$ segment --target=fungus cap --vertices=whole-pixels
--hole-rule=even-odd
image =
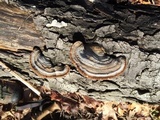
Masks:
[[[79,73],[88,78],[96,80],[106,80],[117,76],[124,72],[124,71],[126,67],[126,60],[125,56],[118,56],[118,57],[111,55],[106,54],[104,47],[96,43],[92,43],[88,44],[86,43],[84,44],[80,41],[76,41],[72,46],[70,52],[70,57],[72,62],[76,68],[79,72]]]
[[[51,77],[55,78],[58,77],[62,77],[66,75],[68,73],[69,73],[70,68],[69,67],[68,65],[59,64],[53,65],[53,64],[50,59],[45,57],[42,52],[40,48],[36,47],[33,50],[33,51],[30,56],[30,65],[32,69],[34,72],[35,73],[39,76],[43,78]]]

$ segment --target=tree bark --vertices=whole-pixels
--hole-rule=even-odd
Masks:
[[[81,2],[71,1],[55,1],[51,4],[43,3],[39,14],[35,14],[33,17],[34,24],[28,13],[27,13],[17,8],[11,8],[10,6],[1,7],[0,13],[2,17],[0,20],[1,29],[0,27],[0,52],[1,60],[7,64],[24,78],[39,85],[43,85],[58,91],[80,92],[79,93],[90,96],[96,99],[113,101],[143,101],[152,103],[156,103],[160,102],[160,45],[160,8],[155,6],[134,5],[128,4],[114,4],[98,2],[93,3],[86,1]],[[85,39],[88,42],[95,42],[101,44],[106,49],[108,54],[113,54],[117,56],[124,55],[127,59],[127,66],[125,72],[121,75],[115,78],[112,78],[108,80],[92,80],[82,76],[75,68],[70,59],[69,53],[72,45],[75,41],[81,41]],[[42,50],[44,55],[49,58],[55,63],[60,62],[69,65],[71,69],[69,74],[62,78],[42,78],[36,75],[30,67],[29,62],[30,53],[34,46],[39,46]],[[68,26],[55,27],[57,26],[47,27],[46,25],[51,23],[53,20],[57,20],[59,24],[63,21]],[[2,70],[0,76],[2,78],[8,77],[11,78],[13,77]],[[40,31],[41,35],[35,30],[34,23],[37,30]],[[37,2],[37,8],[40,6]],[[42,35],[43,39],[40,39]]]

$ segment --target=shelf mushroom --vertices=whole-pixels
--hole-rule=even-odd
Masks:
[[[68,65],[60,64],[62,63],[54,65],[49,58],[45,57],[42,52],[40,48],[38,47],[34,47],[33,51],[30,56],[30,65],[34,73],[35,73],[39,76],[43,78],[51,78],[62,77],[66,75],[68,72],[69,74],[70,69]]]
[[[124,72],[124,71],[126,67],[126,57],[124,56],[119,56],[117,57],[113,55],[110,55],[106,54],[104,47],[96,43],[84,43],[84,44],[80,41],[76,41],[72,46],[70,50],[70,57],[72,62],[76,68],[79,72],[79,73],[88,78],[95,80],[106,80],[117,76]]]

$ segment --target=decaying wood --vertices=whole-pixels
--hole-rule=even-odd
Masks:
[[[159,79],[160,71],[160,51],[159,43],[160,35],[159,37],[160,23],[160,11],[158,6],[152,6],[124,4],[112,4],[105,2],[107,1],[101,1],[92,3],[83,1],[75,3],[71,1],[72,2],[67,3],[62,1],[54,1],[50,7],[45,7],[43,13],[34,17],[34,21],[38,29],[44,33],[43,35],[45,39],[47,51],[44,51],[44,54],[48,57],[54,62],[61,62],[70,65],[72,69],[69,75],[62,79],[55,79],[57,80],[49,79],[51,88],[61,91],[67,91],[74,92],[79,91],[84,94],[89,95],[97,99],[110,100],[140,100],[153,103],[156,102],[160,102],[159,96],[160,94],[160,77]],[[108,54],[118,56],[122,55],[126,57],[127,63],[126,69],[123,74],[116,78],[112,78],[107,81],[95,81],[88,79],[81,75],[76,71],[75,67],[71,62],[69,55],[69,52],[73,43],[77,41],[94,42],[98,43],[103,46],[106,50]],[[54,25],[50,27],[47,25],[52,23],[52,21],[57,21],[58,25],[61,24],[60,28]],[[61,22],[65,22],[68,26],[63,26]]]
[[[26,11],[20,9],[12,5],[8,5],[0,2],[0,17],[1,15],[0,22],[0,49],[15,51],[22,50],[32,50],[34,46],[38,45],[43,46],[44,42],[42,40],[40,35],[35,28],[35,26],[32,19],[32,14]]]
[[[0,33],[0,53],[1,59],[14,68],[15,71],[39,85],[43,85],[46,87],[54,89],[58,91],[78,92],[85,95],[91,96],[95,99],[101,100],[128,101],[140,101],[152,103],[159,103],[160,101],[160,59],[160,31],[160,11],[158,6],[130,5],[132,4],[112,4],[105,2],[86,2],[87,0],[81,2],[57,0],[51,2],[48,0],[48,2],[36,4],[37,8],[39,4],[44,8],[41,13],[33,16],[33,22],[28,13],[22,11],[17,8],[7,7],[8,5],[1,4],[0,13],[3,17],[0,20],[0,26],[1,24]],[[77,41],[84,41],[90,43],[95,42],[103,46],[109,55],[119,56],[121,55],[126,57],[127,66],[123,74],[116,78],[112,78],[108,80],[92,80],[85,77],[76,70],[70,59],[69,54],[72,44]],[[29,65],[29,57],[34,46],[44,47],[43,52],[44,56],[48,57],[54,64],[58,63],[62,63],[70,66],[70,73],[63,78],[42,78],[34,73]],[[0,77],[13,77],[1,71]],[[35,27],[40,31],[41,35],[33,28]],[[28,51],[20,51],[18,50],[30,50]],[[42,35],[43,40],[39,39]],[[34,22],[36,26],[33,25]],[[9,26],[7,30],[7,26]]]

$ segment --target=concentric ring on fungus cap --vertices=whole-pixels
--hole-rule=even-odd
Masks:
[[[30,56],[30,65],[34,73],[35,73],[39,76],[43,78],[51,78],[62,77],[69,73],[70,69],[68,65],[59,64],[55,65],[54,66],[50,59],[47,59],[43,54],[40,48],[38,47],[34,47],[33,51]]]
[[[124,71],[126,67],[126,60],[125,56],[118,56],[118,57],[111,55],[107,55],[104,48],[100,45],[96,43],[88,43],[83,44],[81,41],[76,41],[72,46],[70,52],[70,56],[71,60],[76,68],[79,72],[79,73],[88,78],[95,80],[106,80],[117,76],[124,72]]]

